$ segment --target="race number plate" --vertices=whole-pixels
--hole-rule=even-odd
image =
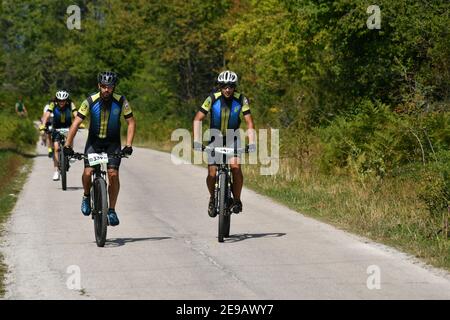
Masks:
[[[234,153],[234,149],[233,148],[222,147],[218,147],[214,148],[214,149],[216,153],[217,152],[221,154],[229,155]]]
[[[90,166],[93,166],[101,164],[107,164],[108,162],[108,155],[105,153],[98,154],[96,153],[90,153],[92,154],[88,154],[88,161]]]
[[[57,129],[57,130],[60,134],[65,136],[66,137],[67,137],[69,130],[69,129],[64,128],[62,129]]]

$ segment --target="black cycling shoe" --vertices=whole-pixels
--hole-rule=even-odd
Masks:
[[[213,218],[217,216],[217,213],[215,209],[214,202],[214,198],[210,198],[209,204],[208,207],[208,215]]]
[[[242,202],[239,200],[234,200],[233,204],[230,209],[233,213],[237,214],[241,212],[242,212]]]

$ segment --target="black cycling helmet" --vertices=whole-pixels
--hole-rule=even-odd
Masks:
[[[117,74],[111,71],[106,71],[98,74],[98,83],[101,84],[110,86],[114,86],[118,83],[118,79]]]

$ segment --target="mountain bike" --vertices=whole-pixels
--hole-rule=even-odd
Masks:
[[[231,217],[232,212],[231,212],[230,208],[233,203],[232,192],[233,188],[233,184],[231,172],[227,159],[231,156],[249,152],[248,147],[242,148],[212,147],[203,146],[203,149],[208,152],[214,157],[216,152],[222,156],[222,161],[218,164],[213,164],[217,166],[215,182],[214,199],[214,210],[219,217],[218,226],[218,241],[223,242],[225,237],[229,237],[230,233]]]
[[[108,159],[115,158],[127,158],[127,156],[122,153],[109,154],[103,153],[93,153],[87,154],[75,153],[71,158],[79,160],[87,159],[91,167],[93,167],[94,171],[91,178],[92,184],[90,193],[91,199],[91,214],[94,221],[94,229],[96,242],[98,247],[103,247],[106,241],[108,221],[107,212],[108,214],[108,197],[106,177],[106,166],[108,162]]]

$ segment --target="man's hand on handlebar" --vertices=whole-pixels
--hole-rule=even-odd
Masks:
[[[247,145],[246,150],[246,152],[251,153],[256,152],[256,144],[252,143],[254,144],[251,144]]]
[[[195,141],[193,143],[193,149],[196,151],[203,151],[205,148],[201,142]]]
[[[48,126],[44,124],[42,124],[39,126],[39,130],[41,131],[48,132]]]
[[[72,157],[74,155],[74,151],[72,147],[70,146],[64,146],[64,155],[65,153],[68,157]]]
[[[133,152],[133,150],[132,146],[126,146],[122,149],[121,153],[126,156],[131,156]]]

